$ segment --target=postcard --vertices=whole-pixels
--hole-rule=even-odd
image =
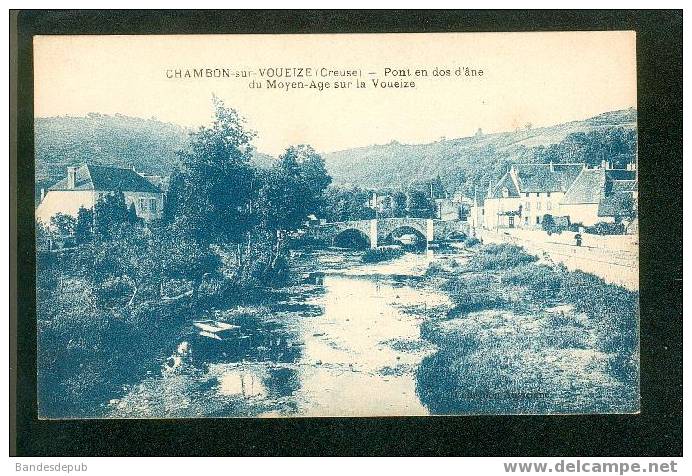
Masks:
[[[36,277],[38,413],[40,418],[343,417],[441,415],[639,413],[639,283],[636,33],[629,31],[510,33],[34,36]]]

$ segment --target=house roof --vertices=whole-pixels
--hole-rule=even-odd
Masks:
[[[77,169],[75,185],[73,189],[67,187],[67,176],[48,189],[51,190],[83,190],[106,191],[119,191],[161,193],[161,190],[155,185],[133,170],[129,169],[105,166],[87,165],[83,165]]]
[[[625,192],[633,192],[637,191],[637,180],[612,180],[610,184],[610,190],[612,193]]]
[[[575,204],[595,204],[600,202],[605,186],[605,173],[604,169],[583,169],[572,185],[567,191],[561,203],[566,205]]]
[[[508,197],[515,198],[519,196],[519,192],[509,172],[508,171],[490,191],[488,198],[503,198],[503,194],[502,192],[504,188],[507,188],[508,193]]]
[[[610,194],[603,197],[599,204],[597,213],[599,217],[615,217],[620,216],[620,217],[628,215],[633,210],[633,201],[631,191],[622,191],[616,193]]]
[[[584,169],[563,198],[562,203],[566,205],[577,204],[598,204],[598,216],[603,217],[622,216],[630,213],[633,205],[633,192],[637,190],[637,182],[629,177],[635,178],[635,172],[624,170],[608,170],[600,169]]]
[[[529,192],[566,192],[580,173],[584,167],[583,164],[516,164],[514,168],[520,192],[522,193]]]

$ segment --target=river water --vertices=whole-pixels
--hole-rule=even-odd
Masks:
[[[135,417],[167,416],[357,416],[424,415],[430,412],[419,398],[416,374],[422,360],[436,351],[435,347],[420,337],[420,325],[429,313],[444,313],[450,304],[444,293],[418,288],[413,283],[425,272],[432,256],[410,253],[393,261],[367,265],[360,262],[360,253],[352,251],[321,251],[294,256],[294,261],[306,276],[306,284],[278,292],[272,303],[262,308],[235,308],[219,311],[209,318],[197,321],[184,331],[167,359],[157,364],[144,380],[125,389],[122,396],[112,399],[108,405],[108,415]]]

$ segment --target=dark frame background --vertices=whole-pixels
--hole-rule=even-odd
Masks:
[[[585,10],[419,11],[302,10],[298,11],[118,10],[43,11],[11,11],[10,149],[10,368],[10,454],[20,456],[107,456],[324,455],[620,456],[682,456],[682,11]],[[641,357],[642,409],[640,415],[490,416],[371,418],[201,419],[163,420],[38,420],[36,401],[36,338],[34,209],[33,88],[32,36],[39,34],[132,34],[429,32],[516,31],[558,31],[562,30],[636,30],[637,37],[640,234]]]

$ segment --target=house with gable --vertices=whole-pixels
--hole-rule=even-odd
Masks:
[[[568,190],[584,168],[584,164],[516,164],[511,166],[509,170],[496,185],[490,184],[484,203],[484,226],[491,229],[500,228],[529,228],[540,227],[544,216],[548,214],[555,216],[562,216],[560,206],[563,199]]]
[[[130,168],[123,168],[95,165],[83,165],[79,167],[68,167],[66,177],[51,186],[46,193],[42,189],[41,200],[35,212],[36,219],[48,225],[54,215],[61,213],[77,217],[78,211],[81,207],[92,209],[98,200],[108,194],[122,192],[128,207],[134,204],[137,215],[147,221],[161,218],[164,205],[164,192],[156,185],[142,175]]]
[[[612,169],[605,160],[600,167],[589,168],[584,164],[516,164],[495,184],[490,184],[482,209],[483,215],[483,226],[490,229],[507,228],[540,228],[545,215],[551,215],[558,221],[580,224],[584,226],[591,226],[598,222],[632,221],[637,204],[637,185],[636,168],[633,164],[626,169]]]

